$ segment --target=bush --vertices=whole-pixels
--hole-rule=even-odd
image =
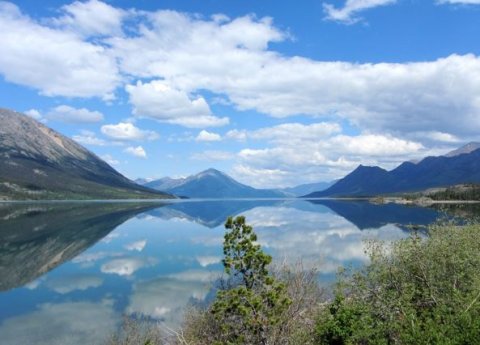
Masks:
[[[461,227],[449,225],[431,227],[428,239],[423,239],[415,233],[408,239],[398,241],[389,246],[377,241],[370,242],[367,249],[371,263],[359,272],[341,273],[337,282],[335,299],[322,310],[317,322],[316,339],[317,344],[478,344],[480,331],[480,227],[475,225]]]

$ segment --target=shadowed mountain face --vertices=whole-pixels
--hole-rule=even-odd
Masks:
[[[0,199],[106,199],[129,198],[164,198],[170,196],[136,184],[119,173],[98,157],[72,140],[58,133],[29,117],[6,109],[0,109],[0,185]]]
[[[183,179],[178,179],[164,178],[147,183],[145,186],[159,190],[179,196],[194,198],[271,198],[286,197],[285,193],[280,191],[263,189],[257,189],[240,183],[222,172],[215,169],[209,169],[202,172]]]
[[[72,259],[107,235],[118,226],[137,214],[162,206],[158,204],[91,203],[87,204],[72,203],[70,204],[30,204],[18,205],[0,204],[0,291],[8,290],[25,285],[67,261]]]
[[[458,184],[475,183],[480,183],[480,149],[474,150],[475,146],[467,146],[451,153],[447,156],[433,157],[428,157],[417,163],[405,162],[393,170],[387,171],[378,167],[370,167],[360,166],[351,173],[331,187],[323,191],[312,193],[305,197],[323,197],[360,196],[368,196],[419,191],[435,187],[444,187]]]

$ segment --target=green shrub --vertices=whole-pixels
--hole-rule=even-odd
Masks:
[[[480,228],[477,224],[461,227],[449,225],[431,227],[429,237],[424,239],[416,234],[407,239],[397,241],[390,246],[377,241],[370,242],[367,249],[371,262],[363,270],[349,274],[340,274],[336,289],[336,299],[322,310],[317,323],[316,340],[318,344],[474,344],[479,342],[480,332]]]

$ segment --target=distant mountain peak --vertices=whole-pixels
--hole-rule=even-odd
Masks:
[[[211,168],[190,176],[184,179],[176,179],[169,181],[162,179],[150,182],[145,186],[171,193],[178,196],[194,198],[270,198],[283,197],[287,195],[280,191],[275,190],[257,189],[243,184],[235,180],[225,173],[213,168]]]
[[[467,154],[472,152],[478,149],[480,149],[480,142],[470,142],[465,145],[446,154],[445,157],[454,157],[463,154]]]
[[[227,177],[228,175],[214,168],[209,168],[195,175],[196,176],[200,177],[201,176],[218,176]]]

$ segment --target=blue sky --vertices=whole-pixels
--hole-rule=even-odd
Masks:
[[[0,106],[27,113],[84,145],[130,178],[145,177],[184,176],[212,167],[221,169],[241,181],[255,186],[277,187],[336,179],[343,176],[360,164],[393,168],[402,161],[442,154],[469,141],[478,140],[480,125],[480,0],[359,0],[275,1],[265,0],[91,1],[34,1],[0,2]]]

